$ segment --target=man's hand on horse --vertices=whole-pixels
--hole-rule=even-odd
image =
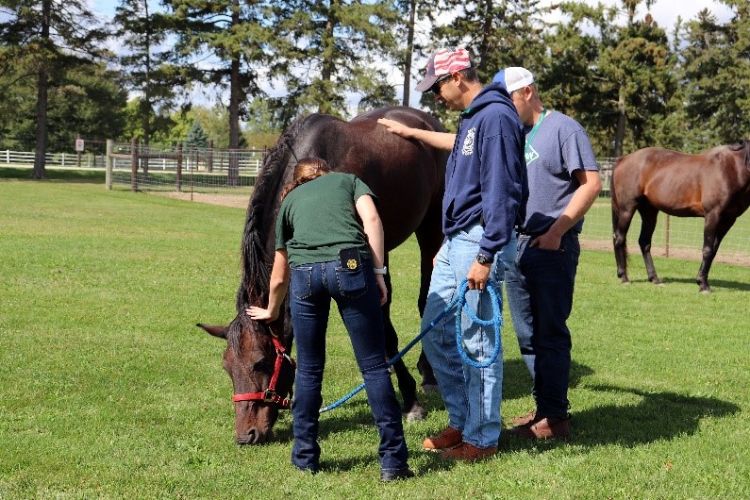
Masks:
[[[268,322],[276,320],[278,316],[278,313],[274,314],[270,309],[263,308],[256,306],[252,306],[245,310],[246,315],[250,316],[253,320],[257,321],[261,321]]]
[[[405,125],[397,121],[385,118],[381,118],[376,121],[385,127],[386,127],[387,131],[395,134],[405,138],[411,138],[411,129]]]

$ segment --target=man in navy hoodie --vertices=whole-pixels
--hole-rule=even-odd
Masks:
[[[443,134],[436,140],[454,144],[446,168],[442,223],[445,239],[436,257],[422,323],[425,329],[453,299],[463,278],[468,280],[467,304],[485,319],[493,317],[491,298],[484,289],[490,282],[500,291],[504,272],[501,253],[515,251],[514,228],[518,218],[523,219],[522,210],[528,193],[524,159],[524,134],[518,115],[506,90],[499,84],[481,85],[466,49],[442,49],[435,52],[428,61],[424,80],[416,88],[420,91],[433,91],[436,99],[450,109],[462,111],[457,134]],[[471,461],[491,456],[496,452],[501,429],[502,349],[496,361],[484,368],[478,368],[463,362],[458,352],[454,316],[448,314],[423,339],[423,350],[434,371],[449,418],[448,426],[440,433],[424,440],[423,447],[428,450],[441,452],[440,458]],[[470,356],[481,363],[495,348],[492,328],[474,324],[463,314],[460,333]],[[415,130],[412,137],[419,140],[419,132]]]

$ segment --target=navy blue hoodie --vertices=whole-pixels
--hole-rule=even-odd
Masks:
[[[481,253],[490,258],[508,242],[517,220],[523,221],[523,210],[528,194],[524,155],[524,132],[515,108],[508,94],[501,85],[493,83],[485,87],[462,113],[455,144],[446,166],[445,189],[443,200],[443,231],[446,236],[480,223],[484,224],[484,232],[479,244]]]

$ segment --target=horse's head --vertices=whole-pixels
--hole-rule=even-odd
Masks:
[[[283,342],[272,335],[268,327],[242,316],[237,316],[228,327],[197,324],[211,335],[227,340],[227,347],[223,356],[223,367],[232,380],[234,391],[233,400],[235,408],[235,437],[238,444],[259,444],[268,441],[272,436],[272,428],[278,417],[279,409],[288,408],[294,379],[294,363],[287,353]]]

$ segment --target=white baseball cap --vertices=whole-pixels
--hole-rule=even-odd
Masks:
[[[493,78],[493,82],[499,83],[505,87],[508,93],[512,93],[514,91],[534,83],[534,76],[530,71],[522,67],[508,67],[497,72]]]

